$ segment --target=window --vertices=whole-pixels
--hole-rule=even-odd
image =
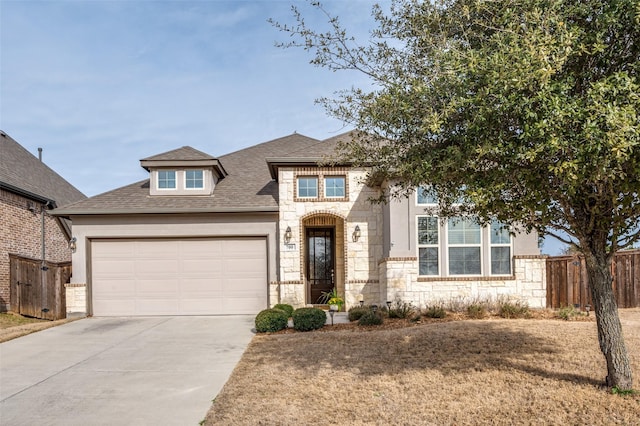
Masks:
[[[419,275],[439,275],[439,228],[438,217],[418,216],[418,240],[419,262]]]
[[[314,198],[318,196],[318,177],[299,177],[297,181],[297,193],[299,198]]]
[[[449,275],[481,275],[481,229],[480,225],[469,219],[461,218],[453,218],[448,220],[448,253]]]
[[[490,244],[491,274],[493,275],[511,275],[511,236],[508,227],[500,222],[494,220],[491,224],[490,229]]]
[[[157,185],[158,189],[176,189],[176,172],[172,170],[159,170],[158,173],[158,178]]]
[[[330,198],[334,198],[338,197],[343,198],[345,197],[345,176],[334,176],[332,177],[327,177],[324,179],[325,191],[325,197]]]
[[[417,194],[417,205],[422,205],[439,204],[437,199],[436,194],[432,193],[432,190],[430,186],[419,186],[416,192]]]
[[[203,189],[204,187],[203,170],[186,170],[185,175],[185,189]]]

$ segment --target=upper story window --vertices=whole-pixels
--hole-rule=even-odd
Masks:
[[[185,189],[204,189],[204,175],[203,170],[185,170]]]
[[[481,246],[481,226],[471,219],[465,218],[452,218],[448,220],[447,229],[448,257],[449,275],[479,275],[482,273]]]
[[[298,198],[316,198],[318,195],[318,177],[298,177],[297,182],[297,194]]]
[[[158,178],[157,183],[158,189],[177,189],[176,180],[176,170],[158,170]]]
[[[491,270],[491,275],[511,275],[511,235],[507,226],[497,221],[492,221],[490,228],[490,248]]]
[[[431,205],[438,204],[438,200],[436,196],[432,191],[430,186],[419,186],[416,192],[417,198],[417,205]]]
[[[329,176],[324,178],[324,185],[325,197],[330,198],[345,198],[345,176]]]

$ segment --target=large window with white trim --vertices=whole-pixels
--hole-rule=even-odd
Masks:
[[[345,198],[345,189],[346,185],[344,176],[328,176],[324,178],[324,190],[326,198]]]
[[[428,276],[435,276],[439,275],[439,222],[437,217],[427,216],[420,216],[417,218],[418,240],[419,264],[419,275]]]
[[[511,275],[511,235],[508,227],[500,222],[494,220],[491,224],[490,229],[490,248],[491,270],[491,275]]]
[[[482,243],[481,226],[471,218],[449,218],[447,225],[448,267],[449,275],[482,275]]]

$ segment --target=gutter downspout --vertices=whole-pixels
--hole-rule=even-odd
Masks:
[[[42,306],[41,313],[46,313],[50,310],[44,305],[47,300],[46,294],[47,290],[46,281],[48,268],[46,265],[46,229],[45,225],[46,213],[46,209],[52,204],[48,201],[42,205],[41,220],[41,308]]]

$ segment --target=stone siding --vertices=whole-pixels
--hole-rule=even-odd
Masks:
[[[86,313],[86,309],[87,305],[86,300],[86,284],[74,283],[75,284],[65,283],[66,309],[67,313],[71,313],[80,312]]]
[[[514,298],[526,302],[531,308],[546,308],[546,256],[514,256],[514,275],[510,277],[450,277],[444,278],[432,277],[417,277],[418,263],[417,258],[394,258],[384,259],[380,264],[380,275],[384,278],[380,286],[386,290],[386,300],[380,299],[377,303],[398,299],[409,302],[421,308],[437,302],[453,300],[495,299],[502,297]]]

